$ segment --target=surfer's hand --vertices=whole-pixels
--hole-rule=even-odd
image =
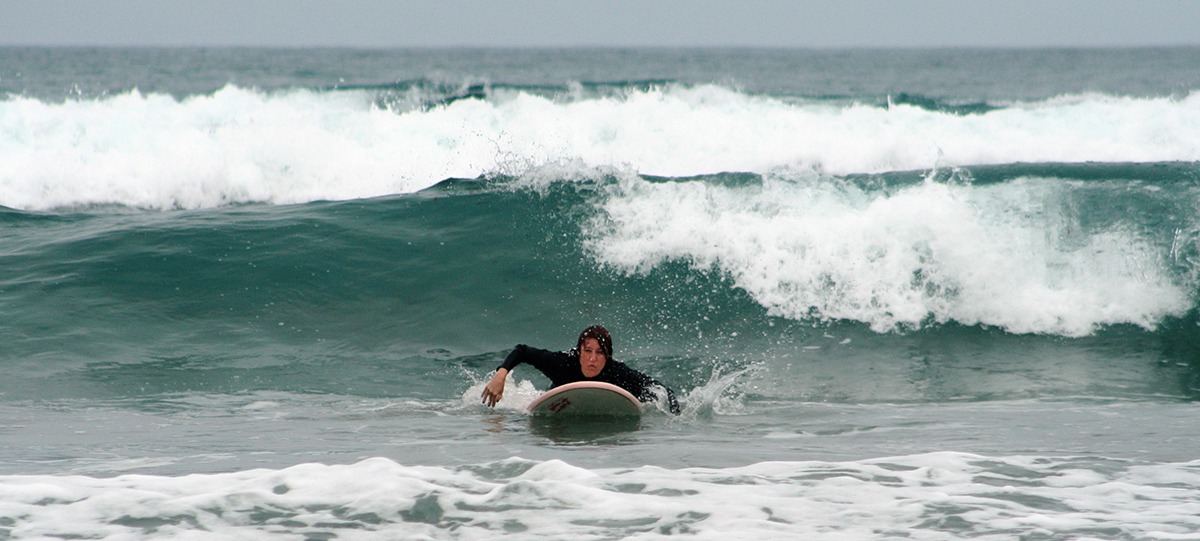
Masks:
[[[484,388],[482,394],[482,402],[490,407],[494,407],[497,402],[499,402],[502,397],[504,389],[506,377],[508,373],[508,369],[500,368],[496,372],[492,379]]]

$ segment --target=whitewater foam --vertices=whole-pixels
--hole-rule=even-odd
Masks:
[[[271,92],[228,86],[211,94],[181,98],[135,91],[113,96],[53,103],[20,96],[0,100],[0,206],[29,210],[111,204],[150,208],[202,208],[249,202],[284,204],[359,198],[416,192],[448,178],[474,178],[495,173],[518,175],[546,164],[575,162],[591,168],[617,167],[650,175],[683,176],[732,171],[763,173],[786,166],[816,169],[832,175],[922,169],[948,165],[1056,161],[1146,162],[1200,159],[1200,96],[1137,99],[1093,95],[1017,104],[980,114],[960,115],[900,104],[889,106],[775,99],[710,85],[665,85],[591,97],[545,97],[520,91],[468,97],[430,108],[389,110],[368,90],[316,91],[301,89]]]
[[[533,401],[544,392],[536,388],[530,380],[522,380],[514,377],[510,374],[506,379],[505,390],[502,398],[494,407],[496,411],[513,413],[524,412]],[[479,408],[482,403],[481,399],[483,390],[489,381],[491,373],[487,373],[489,377],[481,381],[477,381],[464,391],[461,397],[461,408]]]
[[[0,533],[13,538],[228,539],[373,538],[488,539],[502,534],[533,538],[656,538],[684,534],[701,539],[799,537],[817,539],[885,539],[899,536],[937,539],[961,537],[1004,538],[1018,532],[1045,537],[1085,537],[1186,538],[1200,526],[1197,463],[1139,465],[1112,460],[1098,465],[1068,458],[1028,457],[986,457],[956,453],[934,453],[857,462],[765,462],[737,468],[667,469],[649,466],[616,470],[580,468],[558,460],[539,462],[517,459],[460,468],[404,466],[379,457],[348,465],[303,464],[284,469],[173,477],[125,475],[109,479],[83,477],[1,476],[0,484]]]
[[[893,191],[867,191],[853,184],[808,173],[800,176],[769,175],[759,184],[731,186],[700,181],[649,182],[632,175],[612,184],[601,206],[603,211],[586,229],[587,247],[598,261],[623,273],[644,274],[669,261],[684,261],[699,270],[724,273],[774,315],[795,319],[842,319],[866,322],[876,331],[918,328],[930,322],[996,326],[1011,332],[1086,335],[1102,325],[1125,323],[1151,328],[1164,316],[1180,314],[1188,308],[1188,285],[1177,283],[1170,272],[1167,248],[1119,221],[1105,226],[1090,225],[1071,211],[1071,184],[1060,180],[1032,179],[984,187],[930,181]]]

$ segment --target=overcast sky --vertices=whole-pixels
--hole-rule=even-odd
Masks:
[[[521,47],[603,46],[912,47],[995,47],[1200,45],[1200,1],[1170,0],[1117,1],[1113,0],[793,0],[658,0],[507,0],[485,1],[429,0],[388,1],[244,0],[0,0],[0,45],[444,47],[448,46]]]

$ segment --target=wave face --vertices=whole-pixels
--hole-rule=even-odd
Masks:
[[[587,167],[543,168],[524,176],[448,181],[417,193],[364,200],[154,212],[110,207],[66,214],[9,210],[0,215],[6,234],[0,283],[5,305],[19,308],[0,325],[8,335],[30,337],[7,348],[11,359],[32,358],[53,350],[66,367],[95,358],[173,358],[196,342],[210,344],[218,358],[303,358],[356,352],[366,364],[349,369],[369,381],[378,356],[437,359],[496,351],[523,341],[554,343],[599,320],[624,337],[628,356],[656,357],[680,378],[701,384],[711,369],[688,371],[719,359],[725,370],[754,363],[781,369],[799,354],[845,340],[855,342],[843,354],[883,358],[913,340],[942,344],[937,349],[998,340],[975,354],[1001,362],[1029,336],[1052,352],[1120,364],[1131,348],[1168,365],[1192,362],[1200,253],[1200,184],[1194,163],[1001,166],[926,175],[911,173],[842,177],[800,172],[718,174],[686,178],[654,178],[627,172],[600,174]],[[336,363],[305,376],[340,389],[333,374],[348,368]],[[1174,382],[1154,379],[1135,392],[1180,393]],[[897,389],[896,400],[939,400],[942,395]],[[273,381],[289,391],[305,387],[306,379],[279,376]],[[454,378],[419,382],[450,393]],[[812,391],[799,384],[782,396],[793,401]],[[857,397],[868,388],[846,379],[844,392]],[[24,396],[30,390],[15,383],[9,392]],[[1053,394],[1079,388],[1072,382]]]
[[[1181,314],[1193,306],[1195,295],[1194,267],[1196,187],[1175,184],[1165,187],[1135,181],[1056,179],[1054,166],[1046,166],[1043,175],[1023,176],[989,184],[962,184],[929,180],[907,185],[876,187],[811,175],[766,177],[752,182],[625,182],[602,204],[603,214],[587,228],[589,246],[599,261],[627,273],[647,272],[672,260],[725,275],[773,315],[798,320],[810,318],[860,321],[879,331],[950,322],[998,327],[1010,332],[1083,335],[1100,326],[1126,323],[1151,328],[1165,316]],[[1168,215],[1180,221],[1162,223]]]

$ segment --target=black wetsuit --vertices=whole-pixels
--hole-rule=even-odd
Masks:
[[[582,374],[578,352],[555,352],[531,347],[522,344],[515,347],[506,358],[501,367],[511,372],[517,365],[524,363],[535,367],[551,380],[551,388],[569,383],[581,381],[597,381],[613,384],[626,390],[643,402],[651,402],[656,398],[654,387],[661,388],[666,394],[670,411],[675,414],[680,414],[680,409],[673,392],[666,386],[643,373],[613,359],[607,359],[601,372],[591,379]]]

